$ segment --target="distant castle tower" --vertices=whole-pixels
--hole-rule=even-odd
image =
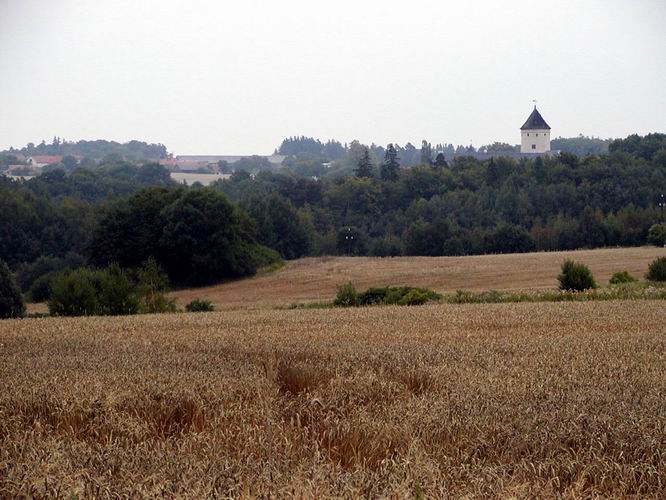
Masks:
[[[521,129],[521,153],[545,153],[550,151],[550,128],[536,108],[536,103],[534,109]]]

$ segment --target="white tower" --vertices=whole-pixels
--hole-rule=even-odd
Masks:
[[[545,153],[550,151],[550,127],[545,121],[537,109],[535,104],[534,109],[521,129],[521,153]]]

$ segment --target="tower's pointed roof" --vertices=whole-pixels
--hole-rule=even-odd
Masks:
[[[545,121],[541,115],[538,111],[535,107],[523,126],[522,125],[521,130],[544,129],[550,130],[551,128]]]

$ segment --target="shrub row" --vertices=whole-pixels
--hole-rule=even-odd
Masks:
[[[352,307],[378,305],[421,305],[431,301],[439,300],[442,296],[434,291],[428,289],[411,287],[407,286],[397,287],[370,288],[359,294],[351,282],[338,287],[337,295],[332,305],[338,307]]]

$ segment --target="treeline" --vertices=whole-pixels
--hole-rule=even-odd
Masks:
[[[25,156],[40,155],[54,155],[84,157],[95,160],[99,160],[111,157],[132,161],[165,159],[168,154],[166,146],[162,144],[152,144],[141,141],[133,140],[126,143],[119,143],[114,141],[100,140],[93,140],[67,141],[55,136],[50,144],[43,140],[40,144],[29,143],[21,149],[10,148],[6,153],[10,155],[21,154]]]
[[[185,188],[173,182],[165,168],[157,164],[134,165],[122,162],[106,164],[93,168],[78,168],[71,172],[55,169],[27,181],[17,181],[0,176],[0,260],[7,262],[15,272],[22,291],[32,300],[43,301],[48,299],[52,291],[53,280],[64,273],[83,268],[103,269],[115,265],[128,272],[139,269],[152,258],[167,273],[169,281],[178,286],[201,285],[252,274],[258,269],[281,261],[279,253],[257,242],[257,222],[221,193],[211,189]]]
[[[504,157],[483,161],[463,155],[450,162],[422,154],[419,166],[403,168],[400,149],[388,144],[381,159],[368,147],[357,143],[350,144],[349,175],[317,177],[296,174],[288,164],[282,170],[251,174],[240,171],[208,188],[176,186],[161,165],[112,162],[89,168],[55,169],[28,181],[15,181],[0,177],[0,260],[6,261],[17,275],[22,291],[43,299],[55,274],[82,267],[105,268],[115,264],[124,269],[138,269],[152,257],[176,286],[201,285],[252,274],[258,269],[276,262],[311,255],[458,255],[666,243],[666,226],[659,226],[661,194],[666,192],[666,135],[654,134],[641,138],[632,137],[609,144],[609,155],[580,157],[564,153],[556,157],[516,160]]]
[[[448,157],[455,155],[515,153],[521,151],[519,146],[500,142],[484,145],[477,148],[471,145],[454,145],[450,143],[438,143],[434,145],[424,140],[419,148],[408,142],[403,146],[396,144],[394,146],[398,152],[401,159],[401,165],[407,167],[421,164],[425,153],[434,160],[437,154],[441,152]],[[354,155],[354,150],[362,145],[357,141],[343,144],[338,141],[330,140],[324,143],[317,139],[310,137],[302,136],[298,137],[290,137],[284,140],[276,152],[283,155],[291,156],[295,159],[306,160],[318,159],[325,161],[343,160],[350,155]],[[551,150],[574,154],[578,156],[601,155],[608,153],[612,139],[602,139],[580,135],[572,138],[557,137],[551,141]],[[385,155],[385,148],[372,143],[369,147],[371,154],[379,160]]]
[[[355,175],[339,178],[307,179],[288,173],[262,173],[253,177],[239,173],[215,186],[246,209],[258,220],[284,219],[298,221],[299,234],[290,237],[288,232],[271,231],[268,223],[258,237],[268,244],[277,239],[290,256],[330,254],[375,255],[459,255],[622,245],[645,245],[650,227],[660,220],[660,195],[666,191],[666,135],[652,134],[637,141],[635,137],[614,141],[609,155],[580,157],[565,153],[556,157],[517,161],[501,157],[483,161],[468,157],[457,157],[451,165],[434,163],[401,169],[398,148],[391,148],[381,163],[374,159],[370,148],[360,145],[356,157]],[[256,200],[270,200],[264,206]]]

